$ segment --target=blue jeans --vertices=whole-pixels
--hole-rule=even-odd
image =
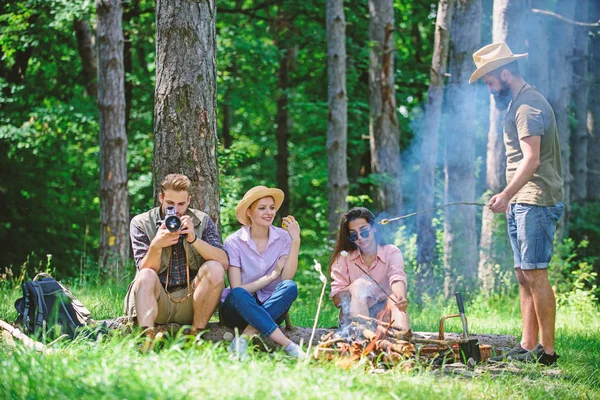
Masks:
[[[296,283],[291,280],[284,280],[277,285],[271,297],[262,304],[250,293],[246,290],[240,287],[234,288],[227,296],[225,300],[221,305],[220,312],[221,319],[224,324],[232,328],[238,328],[241,333],[249,324],[262,333],[265,337],[269,337],[278,327],[278,326],[284,319],[285,314],[298,296],[298,291]]]
[[[562,215],[564,208],[563,203],[558,203],[553,206],[539,206],[517,203],[515,204],[510,204],[507,213],[507,226],[511,244],[514,254],[514,267],[525,270],[544,269],[548,267],[553,254],[553,244],[556,227],[558,221]]]

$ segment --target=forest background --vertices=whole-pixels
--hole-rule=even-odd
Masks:
[[[568,181],[567,215],[559,233],[552,279],[563,301],[573,295],[591,305],[597,301],[600,240],[600,186],[598,180],[600,121],[596,91],[599,79],[598,3],[594,1],[475,1],[439,2],[457,7],[449,40],[448,72],[440,71],[447,83],[439,133],[426,129],[428,101],[434,93],[435,42],[438,1],[393,1],[393,114],[399,124],[394,132],[401,151],[397,155],[401,168],[392,183],[399,194],[387,205],[377,195],[391,179],[375,167],[371,145],[372,104],[369,95],[370,53],[373,47],[367,2],[345,3],[345,87],[347,103],[347,193],[345,207],[367,206],[382,218],[424,209],[418,198],[425,190],[433,207],[454,201],[484,202],[502,187],[502,169],[490,178],[490,144],[494,129],[493,106],[483,85],[473,85],[462,93],[468,76],[459,62],[475,68],[465,49],[476,49],[494,40],[500,19],[512,27],[503,36],[515,53],[529,52],[531,56],[520,64],[525,78],[548,96],[564,129],[560,134]],[[0,231],[2,278],[31,277],[37,271],[50,269],[58,278],[128,281],[135,271],[131,259],[108,261],[101,252],[109,245],[100,209],[108,194],[102,191],[102,150],[98,98],[98,70],[103,71],[98,55],[96,6],[92,1],[27,0],[3,2],[0,6]],[[295,215],[302,227],[301,276],[315,257],[327,264],[340,210],[328,209],[333,181],[328,175],[328,83],[328,34],[325,2],[251,1],[220,1],[216,10],[216,119],[218,183],[197,190],[216,193],[217,204],[210,213],[219,223],[223,238],[239,228],[233,209],[246,190],[255,185],[284,186],[289,201],[281,211]],[[503,217],[488,216],[482,207],[457,206],[429,214],[435,242],[424,257],[420,237],[424,232],[414,217],[386,225],[386,233],[404,252],[413,300],[451,294],[455,288],[471,294],[514,292],[516,288]],[[154,206],[158,158],[169,159],[173,150],[164,143],[154,147],[158,126],[155,105],[157,45],[156,7],[153,1],[135,0],[122,3],[123,63],[126,146],[126,200],[116,205],[127,219]],[[421,182],[427,141],[432,144],[434,185],[428,193]],[[125,230],[115,233],[117,242],[129,243]],[[180,137],[165,136],[172,146],[181,145]],[[460,17],[475,12],[474,22]]]

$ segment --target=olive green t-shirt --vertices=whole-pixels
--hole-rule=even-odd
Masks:
[[[521,203],[543,206],[553,206],[562,200],[564,191],[558,133],[554,112],[546,99],[533,87],[526,84],[517,97],[510,105],[505,118],[504,129],[504,138],[507,160],[506,177],[508,184],[512,180],[523,155],[520,144],[520,139],[531,136],[541,136],[540,159],[540,164],[533,176],[517,193],[510,202]]]

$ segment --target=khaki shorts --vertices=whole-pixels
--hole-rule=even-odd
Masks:
[[[193,295],[188,298],[184,301],[180,303],[175,303],[170,300],[165,288],[161,284],[158,300],[157,299],[158,313],[155,322],[157,324],[176,323],[182,325],[192,325],[194,312],[193,307]],[[135,300],[137,289],[134,281],[127,297],[126,311],[126,315],[132,317],[137,317],[137,313]],[[188,293],[188,288],[185,287],[170,293],[170,297],[177,301],[185,297]],[[191,284],[189,289],[193,292]]]

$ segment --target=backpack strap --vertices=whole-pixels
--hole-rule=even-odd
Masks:
[[[26,331],[30,330],[29,329],[30,323],[30,318],[29,314],[31,305],[31,301],[30,296],[31,294],[29,289],[27,283],[23,283],[22,285],[23,297],[23,302],[24,306],[23,311],[23,325]]]
[[[34,330],[36,333],[38,329],[44,328],[44,321],[46,320],[48,313],[47,306],[44,299],[44,293],[38,281],[34,281],[30,283],[30,289],[32,289],[34,293],[33,297],[36,302],[37,312],[35,318]]]

